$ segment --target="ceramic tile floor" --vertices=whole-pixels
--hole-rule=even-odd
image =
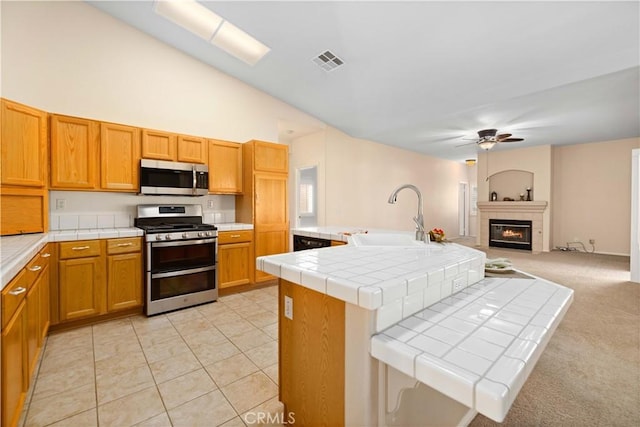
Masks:
[[[96,426],[237,426],[252,425],[258,412],[276,414],[282,411],[282,404],[278,401],[277,286],[265,288],[219,298],[218,302],[151,317],[135,316],[50,335],[44,349],[36,379],[30,389],[21,424],[28,427],[47,426],[83,427]]]

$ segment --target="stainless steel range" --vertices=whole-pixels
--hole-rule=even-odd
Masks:
[[[148,316],[213,301],[218,297],[217,275],[216,271],[217,261],[217,228],[213,225],[203,223],[202,205],[139,205],[134,225],[145,230],[145,291],[146,297],[145,312]]]

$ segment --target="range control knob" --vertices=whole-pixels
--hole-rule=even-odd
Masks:
[[[169,234],[168,233],[165,237],[166,240],[171,240],[172,236]]]
[[[205,233],[203,232],[198,232],[198,236],[200,237],[204,237],[205,235]]]
[[[182,237],[186,239],[187,237],[188,239],[188,234],[189,233],[185,232],[182,234]]]
[[[213,236],[213,232],[211,231],[207,231],[206,234],[208,236]]]
[[[162,240],[162,236],[159,234],[157,234],[155,238],[157,240]]]

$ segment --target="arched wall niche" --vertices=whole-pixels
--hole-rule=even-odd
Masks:
[[[517,201],[521,200],[521,195],[525,201],[527,197],[527,188],[532,189],[531,194],[531,200],[534,200],[533,191],[534,173],[529,171],[523,170],[512,169],[501,171],[489,176],[489,190],[490,194],[495,191],[497,194],[497,201],[503,201],[505,197]]]

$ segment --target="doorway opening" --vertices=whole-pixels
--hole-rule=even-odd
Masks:
[[[317,207],[318,198],[317,191],[318,186],[317,179],[317,165],[310,167],[297,169],[298,178],[296,208],[297,206],[297,222],[298,227],[316,227],[318,222]]]

